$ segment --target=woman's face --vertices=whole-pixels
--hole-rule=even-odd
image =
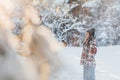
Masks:
[[[89,34],[90,33],[86,32],[85,37],[87,40],[89,38]]]

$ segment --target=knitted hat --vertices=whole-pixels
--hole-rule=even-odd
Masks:
[[[95,28],[92,28],[87,31],[90,35],[94,37],[95,33]]]

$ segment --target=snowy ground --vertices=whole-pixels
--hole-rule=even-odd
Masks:
[[[109,47],[102,47],[98,48],[98,51],[96,57],[97,66],[96,67],[96,80],[120,80],[120,68],[119,70],[120,66],[119,62],[120,60],[120,46],[111,46]],[[78,48],[68,47],[63,49],[59,52],[58,56],[62,62],[61,68],[57,69],[56,73],[55,71],[51,79],[52,80],[83,80],[82,77],[83,72],[82,69],[82,65],[81,67],[79,60],[80,62],[81,48]]]

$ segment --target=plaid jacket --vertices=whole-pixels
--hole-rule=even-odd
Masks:
[[[96,43],[95,39],[94,39],[90,41],[90,46],[89,47],[85,45],[83,45],[82,56],[81,54],[81,59],[80,63],[83,65],[86,65],[95,67],[96,65],[95,60],[95,56],[97,52]]]

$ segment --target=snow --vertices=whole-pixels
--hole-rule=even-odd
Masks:
[[[64,0],[55,0],[54,3],[56,4],[60,4],[64,3]]]
[[[83,80],[83,68],[81,64],[80,66],[80,60],[82,49],[81,47],[63,47],[62,49],[61,47],[56,55],[58,55],[54,58],[56,58],[61,62],[57,63],[61,65],[57,65],[57,67],[54,67],[54,68],[51,73],[50,78],[49,80]],[[0,70],[0,80],[5,80],[1,78],[4,75],[5,78],[10,78],[8,77],[18,80],[39,80],[38,77],[39,76],[36,72],[36,67],[32,60],[30,58],[28,59],[22,56],[18,56],[18,55],[12,52],[4,55],[7,57],[0,56],[0,65],[1,63]],[[119,55],[120,57],[120,45],[116,46],[100,47],[98,47],[98,51],[96,57],[97,66],[96,67],[96,80],[120,80],[120,69],[119,71],[120,66],[119,62],[120,60]],[[20,78],[25,78],[24,77],[28,79],[22,79]],[[53,66],[55,65],[57,64],[53,64]],[[8,51],[10,52],[10,50]]]
[[[99,7],[98,3],[99,5],[101,1],[102,0],[91,0],[82,5],[82,7],[89,7],[94,8]]]
[[[119,51],[120,53],[120,46],[111,46],[107,47],[99,47],[98,50],[96,57],[97,66],[96,67],[96,80],[120,80],[120,69],[119,71],[120,64],[117,62],[120,60],[119,55],[120,57]],[[54,74],[51,75],[53,75],[51,80],[83,80],[82,77],[83,73],[82,68],[83,68],[81,64],[80,66],[80,57],[82,49],[83,48],[72,47],[68,47],[63,49],[59,52],[58,56],[62,63],[61,68],[57,70]]]

